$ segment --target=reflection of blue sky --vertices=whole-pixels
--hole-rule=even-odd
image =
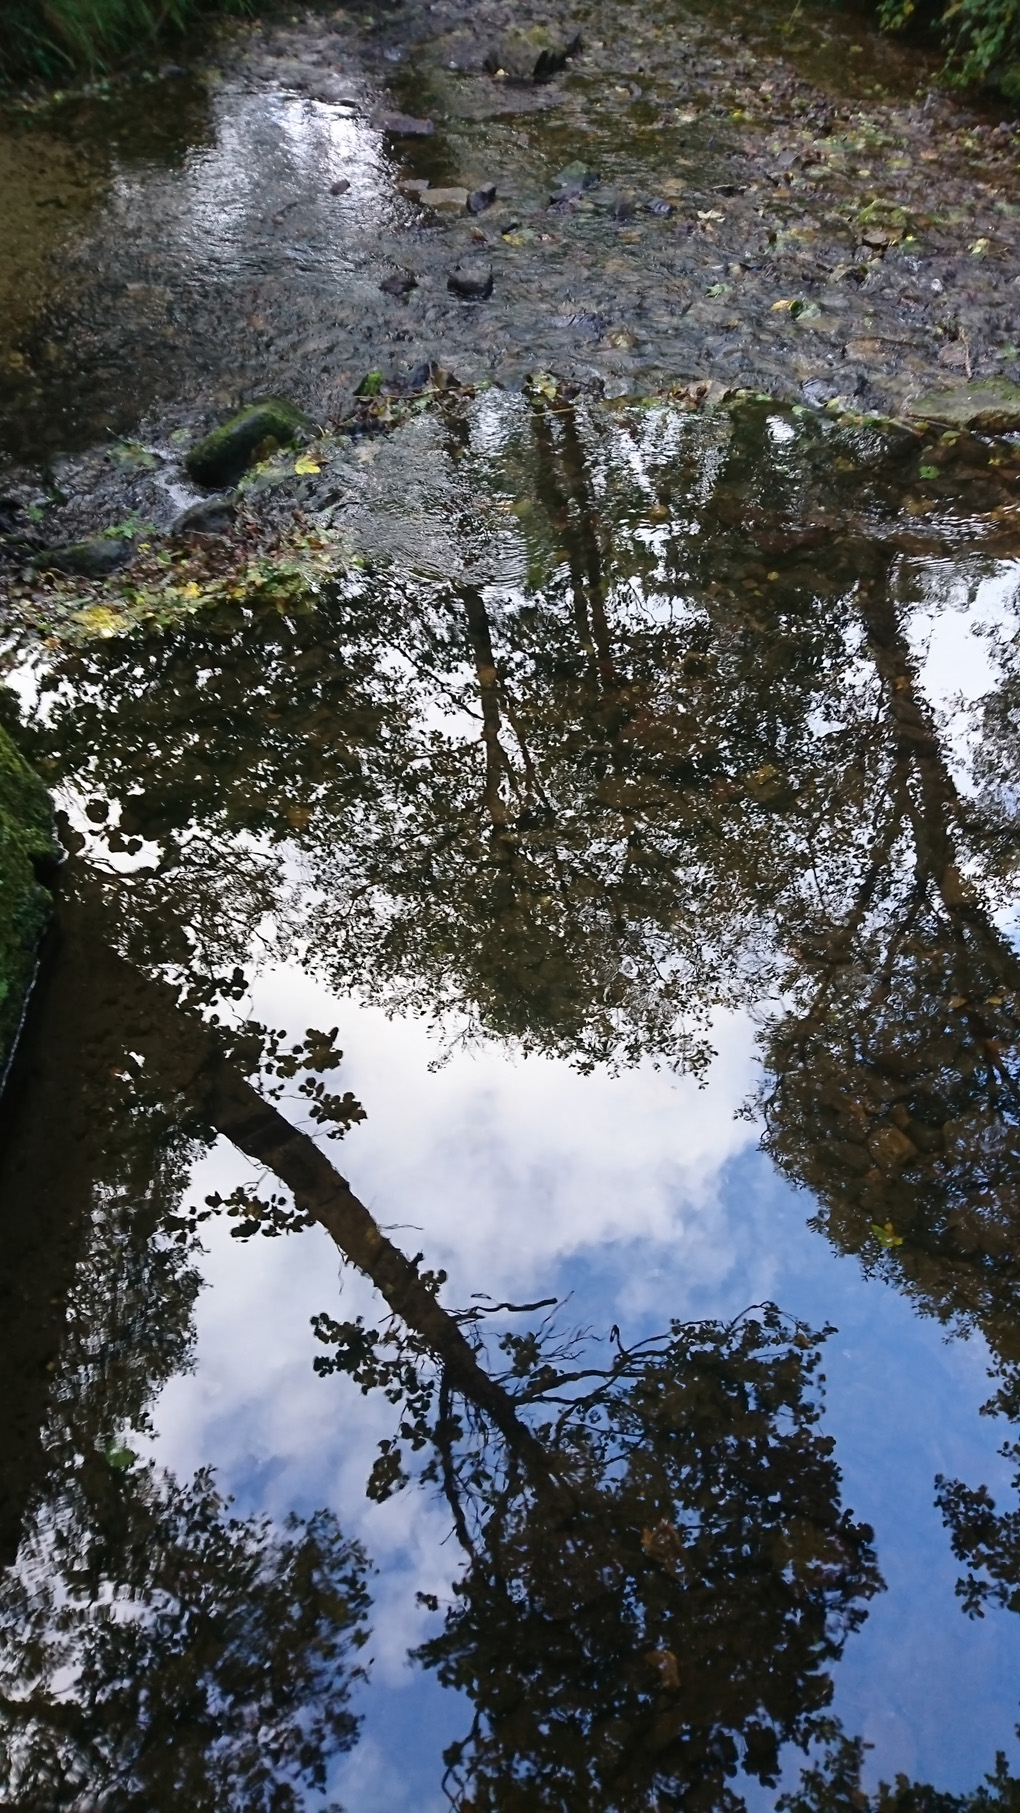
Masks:
[[[301,973],[281,972],[260,984],[255,1011],[296,1031],[339,1023],[347,1057],[341,1076],[366,1104],[370,1120],[335,1151],[355,1186],[399,1241],[451,1270],[447,1301],[463,1302],[473,1289],[512,1295],[573,1291],[570,1315],[603,1331],[616,1319],[631,1337],[677,1316],[728,1315],[766,1294],[805,1319],[839,1325],[827,1354],[829,1428],[836,1435],[849,1505],[874,1524],[888,1588],[840,1669],[838,1706],[848,1726],[876,1742],[875,1763],[887,1776],[899,1768],[957,1789],[972,1784],[1011,1737],[1018,1695],[1015,1626],[1005,1613],[971,1625],[954,1602],[955,1565],[931,1495],[936,1471],[1002,1486],[996,1427],[975,1413],[988,1392],[979,1343],[950,1343],[886,1285],[870,1284],[805,1226],[811,1200],[792,1191],[756,1150],[756,1130],[733,1115],[753,1084],[753,1036],[742,1020],[717,1027],[718,1057],[707,1090],[650,1070],[583,1079],[551,1059],[516,1061],[492,1047],[454,1051],[443,1068],[429,1070],[437,1050],[420,1025],[323,998]],[[337,1304],[337,1256],[317,1229],[295,1239],[238,1245],[214,1222],[200,1311],[197,1371],[168,1388],[157,1413],[162,1458],[182,1471],[211,1460],[242,1503],[279,1513],[328,1501],[364,1539],[381,1569],[376,1595],[373,1681],[363,1743],[341,1769],[337,1787],[352,1813],[439,1809],[439,1750],[467,1725],[461,1709],[404,1665],[405,1650],[426,1627],[413,1602],[416,1589],[443,1592],[455,1560],[439,1509],[414,1492],[375,1508],[362,1495],[375,1441],[389,1430],[388,1415],[339,1381],[314,1377],[309,1316]],[[199,1190],[243,1176],[233,1155],[217,1151],[202,1167]],[[371,1312],[371,1294],[358,1278],[343,1279],[343,1313]]]

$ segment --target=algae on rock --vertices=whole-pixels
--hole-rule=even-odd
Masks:
[[[185,462],[187,473],[197,483],[212,489],[234,484],[253,462],[275,448],[288,445],[299,435],[311,431],[314,426],[303,412],[283,398],[268,398],[243,409],[196,444],[187,455]]]
[[[0,724],[0,1074],[9,1059],[31,982],[39,943],[51,906],[50,894],[38,877],[39,866],[55,858],[52,806],[47,791]]]

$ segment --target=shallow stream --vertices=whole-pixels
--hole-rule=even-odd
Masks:
[[[474,17],[315,18],[207,46],[199,65],[15,119],[2,142],[24,204],[54,204],[10,249],[4,417],[10,523],[52,541],[128,523],[146,551],[193,492],[180,466],[189,439],[236,404],[278,389],[341,430],[366,369],[394,376],[425,357],[451,377],[415,406],[266,461],[243,500],[235,540],[297,521],[305,554],[286,583],[245,581],[127,626],[131,578],[47,623],[19,548],[7,574],[8,681],[22,746],[55,794],[66,851],[53,929],[0,1115],[2,1708],[9,1803],[21,1809],[429,1809],[773,1809],[810,1754],[830,1761],[796,1811],[852,1806],[855,1738],[868,1789],[899,1774],[963,1795],[1004,1753],[1019,1770],[1015,1430],[1020,1352],[1018,825],[1020,442],[891,419],[961,344],[978,375],[1008,375],[1009,244],[995,242],[1003,283],[962,295],[975,216],[908,232],[829,221],[863,275],[799,278],[804,327],[772,303],[791,273],[715,245],[749,158],[780,156],[723,82],[786,83],[791,109],[877,106],[1000,162],[1013,151],[994,123],[911,94],[907,62],[840,17],[807,23],[796,45],[767,17],[734,42],[711,15],[683,21],[697,117],[672,116],[615,13],[563,77],[497,104],[478,49],[506,20]],[[549,175],[579,157],[637,200],[629,213],[548,202]],[[957,273],[956,337],[929,314],[902,328],[908,259],[922,275]],[[431,218],[407,182],[507,186],[492,210]],[[483,246],[498,269],[491,308],[448,295],[448,264]],[[395,146],[382,106],[437,118],[437,130]],[[379,298],[380,273],[415,264],[411,300]],[[802,336],[848,312],[871,328],[823,342]]]

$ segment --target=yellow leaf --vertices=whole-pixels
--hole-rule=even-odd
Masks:
[[[796,298],[784,299],[777,301],[771,305],[772,312],[783,311],[789,311],[794,305]]]
[[[106,606],[93,606],[76,613],[75,619],[89,634],[104,638],[120,634],[126,628],[124,619]]]
[[[181,594],[182,598],[191,599],[197,599],[201,594],[201,589],[197,583],[193,581],[186,584],[182,589]]]
[[[297,475],[316,474],[321,473],[321,467],[311,456],[303,455],[296,460],[294,470]]]

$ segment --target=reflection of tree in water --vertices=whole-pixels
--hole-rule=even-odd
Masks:
[[[829,1671],[879,1583],[868,1531],[841,1508],[831,1441],[816,1430],[817,1338],[768,1311],[733,1325],[676,1325],[670,1338],[642,1355],[622,1356],[604,1389],[589,1391],[578,1408],[561,1409],[545,1438],[558,1466],[559,1498],[513,1465],[491,1493],[441,1632],[417,1652],[445,1684],[465,1690],[475,1709],[471,1736],[448,1756],[456,1804],[479,1809],[739,1808],[744,1802],[727,1783],[739,1773],[774,1782],[780,1745],[806,1738],[833,1691]],[[543,1405],[561,1395],[550,1381],[522,1394]],[[480,1468],[474,1451],[460,1463],[477,1491]]]
[[[770,1312],[726,1329],[699,1325],[599,1366],[581,1346],[541,1329],[486,1342],[477,1311],[465,1319],[440,1306],[438,1280],[394,1247],[321,1152],[244,1074],[253,1065],[270,1092],[301,1065],[254,1029],[228,1036],[177,1004],[177,991],[119,958],[103,942],[109,902],[86,876],[78,900],[69,890],[64,912],[113,1009],[97,1059],[103,1079],[115,1072],[121,1125],[137,1110],[136,1153],[153,1137],[230,1138],[292,1192],[297,1220],[317,1219],[378,1287],[391,1317],[381,1348],[371,1332],[321,1320],[335,1366],[396,1396],[405,1441],[430,1456],[470,1555],[450,1620],[427,1659],[475,1688],[478,1716],[469,1774],[494,1797],[530,1778],[552,1805],[570,1805],[565,1760],[589,1742],[588,1791],[604,1805],[653,1806],[659,1793],[696,1793],[702,1806],[740,1804],[723,1784],[740,1767],[769,1780],[780,1742],[805,1734],[832,1692],[828,1669],[879,1583],[868,1533],[842,1509],[831,1443],[817,1432],[816,1337]],[[25,1806],[114,1809],[178,1804],[285,1809],[292,1777],[317,1774],[354,1736],[347,1695],[364,1613],[363,1559],[324,1514],[284,1531],[230,1520],[206,1477],[186,1489],[144,1467],[122,1467],[125,1420],[145,1424],[145,1330],[109,1288],[98,1292],[93,1323],[82,1301],[82,1357],[75,1346],[76,1310],[51,1406],[44,1469],[17,1569],[7,1575],[6,1723],[10,1773]],[[130,1201],[108,1184],[84,1269],[144,1292],[157,1318],[166,1280],[125,1276],[115,1234]],[[187,1235],[172,1171],[148,1243],[187,1276]],[[493,1702],[516,1684],[533,1712],[520,1743]],[[333,1068],[330,1041],[312,1036],[302,1048],[312,1071]],[[340,1094],[310,1098],[343,1126],[357,1110]],[[383,1467],[374,1495],[384,1497],[400,1469]]]
[[[1006,1355],[1013,1321],[1015,961],[980,895],[982,865],[1001,871],[1002,842],[957,795],[902,640],[911,558],[955,533],[897,516],[917,460],[910,437],[828,426],[805,446],[752,410],[712,443],[664,444],[639,482],[599,451],[581,415],[534,406],[529,423],[546,523],[528,529],[542,584],[513,598],[468,581],[402,588],[364,577],[288,617],[238,612],[162,639],[75,656],[74,698],[37,732],[57,774],[77,774],[94,793],[92,823],[115,798],[127,812],[108,840],[115,854],[150,838],[161,859],[108,892],[122,953],[190,968],[196,1001],[213,966],[246,962],[253,927],[272,909],[281,943],[343,988],[357,982],[410,1007],[459,1010],[481,1030],[576,1059],[701,1063],[714,1008],[784,985],[796,1006],[768,1038],[768,1146],[786,1171],[815,1188],[829,1237],[895,1276],[942,1317],[976,1319]],[[415,1350],[395,1385],[473,1550],[443,1632],[421,1653],[476,1698],[476,1732],[460,1756],[465,1806],[736,1806],[733,1769],[771,1779],[777,1744],[804,1735],[829,1698],[828,1668],[876,1582],[866,1536],[838,1507],[838,1475],[810,1411],[810,1342],[766,1328],[688,1333],[604,1379],[591,1415],[548,1424],[529,1364],[508,1383],[472,1344],[472,1328],[439,1306],[438,1283],[392,1245],[315,1146],[261,1099],[246,1067],[153,985],[152,1005],[131,1046],[190,1125],[218,1130],[270,1171],[375,1284]],[[293,906],[275,859],[288,839],[313,883]],[[377,1384],[363,1341],[340,1328],[341,1367]],[[463,1500],[482,1433],[505,1457]],[[852,465],[856,516],[842,511],[838,460]],[[185,1027],[177,1052],[154,1049],[152,1025]],[[401,1465],[391,1449],[375,1482],[381,1496]]]
[[[51,999],[43,1004],[36,1054],[24,1053],[36,1088],[2,1155],[4,1258],[23,1261],[12,1281],[12,1368],[5,1370],[3,1530],[7,1567],[0,1581],[0,1771],[5,1803],[31,1813],[152,1813],[185,1805],[210,1813],[285,1813],[305,1806],[304,1787],[323,1786],[330,1757],[352,1744],[357,1728],[348,1704],[366,1617],[365,1558],[326,1511],[274,1528],[267,1519],[234,1519],[206,1473],[183,1485],[151,1465],[135,1464],[124,1432],[151,1433],[150,1405],[164,1382],[188,1363],[198,1272],[178,1211],[191,1160],[204,1142],[186,1094],[174,1018],[141,975],[82,927],[65,913]],[[53,1322],[54,1289],[61,1289],[62,1332],[49,1348],[17,1342],[25,1322]],[[26,1254],[24,1229],[38,1227],[43,1245]],[[54,1239],[52,1208],[64,1212]]]
[[[766,1145],[787,1171],[819,1195],[818,1222],[839,1247],[874,1258],[886,1251],[886,1268],[921,1302],[945,1319],[977,1319],[998,1351],[1014,1352],[1020,1231],[1017,1224],[1020,961],[965,870],[986,857],[990,841],[977,807],[957,793],[898,623],[887,580],[862,585],[859,604],[881,683],[890,759],[866,807],[871,839],[843,896],[846,906],[811,927],[800,948],[799,992],[806,1007],[771,1031]]]
[[[11,1802],[26,1813],[157,1813],[186,1806],[200,1813],[295,1813],[306,1804],[303,1787],[325,1790],[329,1757],[352,1746],[357,1731],[348,1703],[357,1650],[365,1640],[365,1558],[326,1511],[275,1530],[268,1519],[234,1519],[206,1473],[185,1487],[147,1466],[120,1471],[121,1451],[95,1454],[83,1456],[74,1515],[59,1500],[40,1508],[31,1540],[0,1590],[0,1767]]]

